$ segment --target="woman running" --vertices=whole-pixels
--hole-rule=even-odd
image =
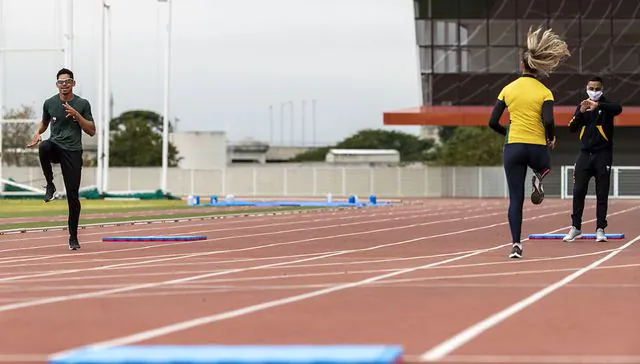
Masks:
[[[544,195],[542,180],[550,171],[550,157],[549,148],[553,149],[555,142],[554,117],[553,112],[554,98],[552,93],[540,80],[542,76],[547,76],[557,68],[561,61],[570,56],[567,44],[557,35],[550,30],[543,31],[540,27],[535,32],[530,28],[527,37],[527,49],[524,51],[520,65],[522,76],[505,86],[499,94],[488,124],[492,129],[506,137],[503,155],[503,161],[510,197],[508,215],[513,245],[509,258],[521,258],[523,249],[521,243],[522,212],[524,201],[524,185],[528,166],[533,170],[531,202],[535,204],[543,203]],[[506,107],[509,111],[510,119],[508,129],[500,125],[499,121]]]

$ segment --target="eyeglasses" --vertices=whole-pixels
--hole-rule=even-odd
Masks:
[[[56,84],[60,86],[65,85],[69,85],[73,84],[74,80],[72,79],[65,79],[63,80],[57,80]]]

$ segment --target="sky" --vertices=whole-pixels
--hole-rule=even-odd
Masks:
[[[230,141],[235,142],[250,138],[278,145],[302,145],[335,143],[364,128],[392,128],[383,125],[383,112],[419,106],[421,100],[417,60],[412,0],[173,0],[170,117],[179,119],[178,131],[226,131]],[[145,109],[163,113],[163,75],[167,14],[167,4],[154,0],[109,0],[111,7],[111,81],[114,100],[114,116],[131,109]],[[4,31],[0,39],[3,48],[53,48],[61,45],[66,0],[0,0],[3,6]],[[39,119],[43,101],[57,92],[54,84],[56,71],[65,64],[62,52],[6,53],[4,72],[4,109],[26,105],[35,108]],[[90,100],[96,116],[98,107],[98,66],[102,0],[74,0],[75,36],[72,68],[77,82],[76,93]],[[316,126],[314,139],[311,102],[316,99]],[[396,127],[401,131],[417,133],[417,127]],[[302,125],[302,100],[306,100],[304,131]],[[270,107],[273,107],[273,135],[270,126]],[[283,117],[285,122],[281,129],[281,104],[285,104]],[[293,128],[291,122],[291,101],[293,105]]]

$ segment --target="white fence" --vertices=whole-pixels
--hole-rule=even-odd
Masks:
[[[287,164],[289,165],[230,166],[219,170],[201,170],[169,169],[168,186],[170,193],[182,196],[193,194],[203,196],[233,194],[240,196],[326,196],[329,192],[336,196],[356,195],[364,197],[372,193],[382,197],[450,197],[473,198],[503,198],[508,196],[508,192],[503,167],[427,167],[421,166],[401,167],[335,167],[324,165]],[[110,168],[109,185],[111,191],[126,191],[157,190],[159,185],[161,168]],[[612,197],[640,197],[640,167],[615,167],[612,179]],[[546,196],[571,197],[570,167],[554,169],[545,181]],[[45,185],[40,168],[4,167],[4,178],[11,178],[17,182],[39,188]],[[84,168],[82,186],[95,185],[95,168]],[[54,165],[54,171],[58,190],[63,191],[63,184],[58,165]],[[530,171],[524,187],[528,194],[531,175]]]
[[[640,198],[640,167],[629,166],[617,167],[615,166],[611,168],[609,194],[610,198]],[[561,199],[572,198],[574,184],[573,179],[574,166],[563,166],[561,170]],[[587,198],[595,198],[595,182],[593,177],[590,182],[587,194]]]

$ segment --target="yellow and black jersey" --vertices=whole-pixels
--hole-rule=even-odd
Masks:
[[[500,134],[505,135],[507,144],[520,143],[546,145],[548,140],[555,140],[553,110],[554,98],[552,92],[536,78],[530,75],[523,75],[503,88],[499,94],[490,119],[489,125]],[[509,127],[505,128],[499,124],[499,120],[506,107],[509,112],[510,118]]]

